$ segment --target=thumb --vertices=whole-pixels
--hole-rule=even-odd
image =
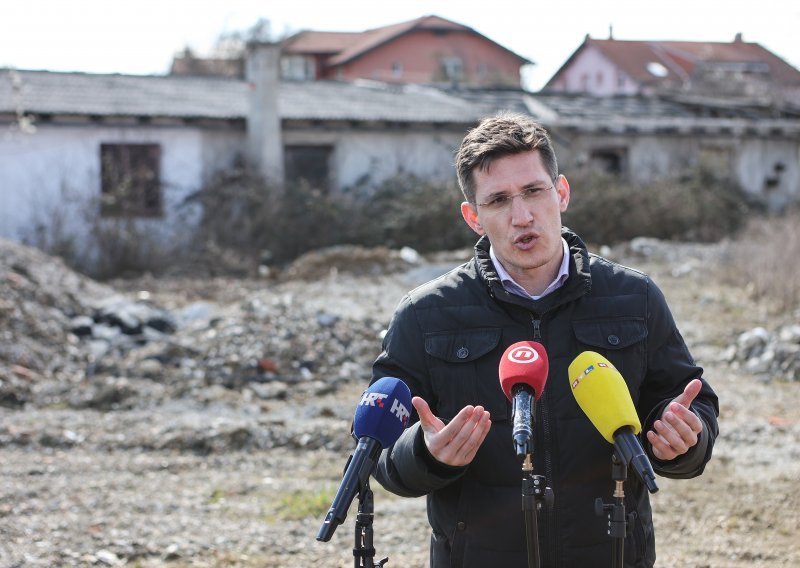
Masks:
[[[427,402],[423,398],[414,396],[412,399],[412,403],[419,416],[421,425],[424,431],[435,433],[439,431],[444,427],[444,423],[433,414]]]
[[[682,394],[673,400],[688,409],[691,403],[699,393],[702,387],[702,383],[699,379],[695,379],[687,384]]]

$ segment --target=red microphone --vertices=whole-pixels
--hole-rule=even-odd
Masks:
[[[508,347],[502,357],[499,367],[499,377],[501,388],[508,399],[512,401],[513,439],[516,454],[521,460],[531,454],[533,429],[535,419],[534,404],[542,395],[548,375],[549,365],[546,351],[541,344],[532,341],[516,342]]]

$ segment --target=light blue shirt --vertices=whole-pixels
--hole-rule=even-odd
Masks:
[[[534,300],[538,300],[550,294],[563,286],[569,275],[569,248],[565,240],[562,237],[563,256],[559,271],[555,278],[541,294],[535,296],[530,294],[520,285],[514,280],[498,260],[494,252],[494,248],[490,246],[490,257],[495,267],[503,287],[508,292],[526,298]]]

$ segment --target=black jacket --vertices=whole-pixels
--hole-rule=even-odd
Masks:
[[[546,346],[550,367],[544,394],[537,403],[534,448],[534,473],[545,476],[555,495],[553,508],[540,512],[538,526],[542,567],[576,567],[611,565],[611,540],[606,533],[607,518],[594,515],[595,498],[612,502],[611,458],[613,446],[606,442],[577,405],[569,387],[567,366],[581,351],[597,351],[609,359],[624,376],[645,432],[665,407],[692,379],[702,376],[676,327],[662,293],[646,275],[588,253],[580,238],[566,229],[562,232],[571,252],[569,277],[561,289],[535,302],[504,291],[489,256],[489,241],[484,237],[476,244],[474,260],[410,292],[399,304],[373,369],[373,380],[391,375],[405,380],[413,393],[426,399],[435,414],[446,421],[467,404],[482,405],[491,413],[492,427],[471,465],[454,469],[436,461],[426,450],[415,412],[413,422],[391,449],[383,451],[374,477],[387,489],[402,496],[427,495],[432,567],[527,566],[525,528],[521,504],[521,470],[512,446],[510,404],[499,387],[498,363],[507,346],[519,341],[535,340]],[[650,455],[656,473],[666,477],[687,478],[699,475],[710,458],[717,431],[718,402],[715,394],[706,382],[691,407],[704,423],[702,438],[689,453],[663,464]],[[655,545],[648,493],[631,470],[625,485],[626,510],[633,515],[625,545],[625,566],[650,567],[655,563]]]

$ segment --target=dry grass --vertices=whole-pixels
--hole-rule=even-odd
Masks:
[[[800,208],[780,217],[760,218],[752,219],[742,233],[730,244],[722,270],[723,279],[730,284],[745,288],[754,300],[764,302],[777,312],[790,312],[800,307]]]

